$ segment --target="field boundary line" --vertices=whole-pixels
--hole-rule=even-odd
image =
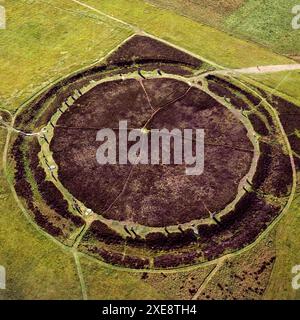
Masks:
[[[110,15],[105,13],[100,10],[80,1],[76,0],[69,0],[71,1],[89,9],[98,13],[119,23],[120,24],[127,26],[127,27],[136,31],[139,31],[138,27],[135,27],[135,26],[128,23],[120,19],[114,17]]]
[[[77,11],[79,12],[69,9],[68,9],[52,4],[45,0],[32,0],[34,1],[45,4],[52,8],[65,12],[75,15],[91,19],[95,20],[99,20],[99,21],[103,22],[103,20],[96,16],[94,16],[87,14],[83,11]],[[106,17],[108,21],[111,18],[107,17]]]
[[[201,284],[196,293],[192,298],[191,300],[198,300],[199,297],[202,292],[206,287],[210,281],[223,265],[226,258],[225,256],[225,258],[221,258],[215,267],[209,272],[207,276]]]
[[[80,260],[79,258],[76,250],[74,250],[73,253],[74,258],[77,270],[77,273],[79,278],[80,286],[82,294],[83,300],[88,300],[86,284],[85,285],[84,277],[82,271]]]

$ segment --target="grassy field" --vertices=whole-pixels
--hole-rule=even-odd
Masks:
[[[0,299],[81,299],[81,293],[73,256],[66,252],[43,236],[27,221],[12,195],[3,172],[1,155],[0,164],[1,173],[0,178],[0,222],[1,226],[0,233],[0,241],[1,245],[0,256],[0,264],[6,268],[7,277],[6,290],[0,290]],[[2,154],[5,141],[6,131],[0,128],[0,149]]]
[[[265,85],[271,88],[276,88],[277,91],[279,91],[283,92],[289,96],[299,101],[299,106],[300,104],[300,72],[298,71],[286,72],[287,71],[283,72],[280,72],[271,74],[267,74],[251,75],[251,79],[253,79],[264,84]]]
[[[80,258],[83,274],[87,287],[87,294],[90,299],[166,299],[179,299],[188,300],[192,298],[201,284],[215,266],[214,264],[188,271],[180,271],[175,273],[161,272],[156,273],[126,272],[120,270],[104,268],[97,263],[85,257]]]
[[[158,7],[171,10],[177,13],[188,17],[194,20],[217,28],[221,30],[258,43],[269,47],[276,52],[293,55],[300,55],[300,36],[299,31],[291,29],[291,21],[293,16],[291,12],[293,6],[300,3],[296,0],[268,0],[264,1],[254,0],[232,0],[228,1],[200,0],[170,0],[166,1],[160,0],[147,0],[146,2],[150,3]]]
[[[295,5],[299,4],[299,0],[268,0],[264,1],[254,0],[249,0],[235,12],[224,20],[225,29],[235,34],[272,48],[276,52],[294,55],[300,55],[300,34],[299,30],[293,30],[291,24],[293,16],[292,13],[292,9]]]
[[[92,13],[68,0],[37,1],[19,0],[7,4],[7,30],[0,30],[0,106],[12,110],[16,109],[20,104],[38,90],[56,79],[92,63],[106,54],[133,32],[121,26],[111,20]]]
[[[221,0],[219,1],[211,0],[151,0],[144,1],[155,6],[166,9],[174,11],[178,14],[183,15],[194,20],[204,24],[210,25],[221,29],[224,24],[224,19],[229,16],[233,13],[244,4],[245,0]]]
[[[291,271],[293,266],[300,264],[300,239],[299,235],[300,223],[300,190],[298,186],[298,194],[293,202],[289,212],[285,215],[277,228],[276,237],[276,261],[265,297],[267,299],[300,299],[300,291],[293,289],[291,284],[293,275]],[[300,177],[298,173],[298,181],[300,181]]]
[[[158,291],[153,287],[145,283],[141,279],[141,273],[137,274],[105,268],[100,266],[95,262],[89,260],[89,259],[83,257],[80,259],[83,270],[83,274],[87,287],[87,292],[88,298],[93,300],[100,299],[126,299],[124,300],[133,299],[166,299],[166,292]]]
[[[273,53],[265,48],[256,45],[246,41],[238,39],[210,27],[203,25],[167,10],[161,10],[139,0],[105,0],[101,1],[95,0],[86,0],[84,2],[106,13],[114,16],[138,27],[154,35],[178,45],[199,55],[216,62],[221,65],[229,67],[238,67],[251,66],[259,64],[276,64],[291,63],[292,61],[286,58]]]
[[[245,299],[249,300],[256,299],[262,299],[271,274],[273,265],[270,261],[275,256],[274,229],[264,237],[254,248],[232,258],[224,261],[219,270],[212,278],[205,288],[202,293],[202,298],[213,297],[216,299],[224,299],[228,300],[237,299]],[[265,268],[263,267],[266,263],[270,263]]]

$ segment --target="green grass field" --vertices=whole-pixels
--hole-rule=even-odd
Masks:
[[[277,52],[285,54],[296,55],[300,55],[300,36],[298,30],[293,30],[291,26],[292,14],[292,7],[300,3],[296,0],[277,0],[273,1],[269,0],[265,1],[253,0],[232,0],[228,1],[198,0],[193,1],[187,0],[170,0],[166,1],[160,0],[147,0],[147,2],[161,8],[168,9],[202,23],[215,27],[221,30],[255,42],[268,47]]]
[[[7,290],[0,290],[0,299],[81,299],[81,292],[73,256],[65,251],[38,232],[27,220],[18,206],[11,192],[3,172],[2,156],[0,162],[1,169],[0,184],[1,188],[0,192],[0,224],[1,222],[0,237],[1,246],[0,255],[0,264],[6,268],[7,278]],[[0,128],[0,146],[2,155],[5,142],[6,131]]]
[[[224,30],[224,20],[232,14],[241,7],[243,6],[246,1],[244,0],[223,0],[219,1],[209,0],[167,0],[168,1],[160,0],[146,0],[146,2],[155,6],[161,8],[173,11],[180,15],[182,15],[198,22],[215,27],[221,30]]]
[[[288,213],[284,216],[277,229],[276,234],[276,261],[265,296],[266,299],[300,299],[300,291],[292,289],[291,282],[292,275],[291,272],[293,266],[298,265],[300,260],[300,253],[299,249],[300,245],[299,231],[300,225],[300,199],[299,186],[298,189],[298,193]],[[299,175],[298,180],[299,182]]]
[[[284,71],[285,72],[280,72],[271,74],[267,74],[251,75],[251,77],[250,78],[255,80],[271,88],[276,88],[277,91],[283,92],[289,96],[299,101],[300,103],[300,75],[299,71],[294,71],[290,72]]]
[[[224,26],[226,30],[235,34],[269,47],[275,51],[283,54],[298,55],[300,54],[300,35],[299,30],[293,30],[292,28],[291,21],[294,16],[292,14],[292,8],[300,2],[296,0],[267,0],[262,2],[257,0],[249,0],[242,6],[225,20]]]
[[[278,64],[291,63],[292,61],[284,57],[277,55],[266,49],[246,41],[240,40],[218,30],[203,25],[167,10],[161,10],[143,2],[138,0],[132,0],[128,1],[122,0],[106,0],[102,1],[92,0],[87,0],[86,3],[106,13],[114,16],[140,28],[156,36],[169,41],[208,59],[216,62],[221,65],[228,67],[239,67],[252,66],[258,64]]]
[[[109,19],[94,14],[68,0],[58,1],[39,1],[19,0],[11,3],[7,8],[7,20],[8,30],[0,32],[0,93],[1,107],[13,110],[37,91],[58,78],[91,64],[104,56],[133,32],[120,26]]]

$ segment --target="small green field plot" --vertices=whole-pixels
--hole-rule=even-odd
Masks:
[[[251,299],[256,300],[261,299],[265,297],[265,291],[270,279],[275,262],[276,264],[275,236],[275,232],[271,232],[255,248],[245,253],[238,255],[232,259],[222,261],[216,266],[217,272],[211,274],[211,279],[207,285],[199,294],[199,299],[208,300],[212,298],[218,299],[235,300]]]
[[[143,273],[130,273],[123,270],[112,269],[99,265],[98,263],[81,256],[80,260],[83,272],[83,277],[85,281],[87,297],[92,300],[96,300],[123,299],[127,300],[134,299],[167,299],[167,293],[163,290],[156,290],[155,288],[143,281]]]
[[[250,77],[255,80],[270,88],[270,91],[275,90],[283,93],[290,97],[300,101],[300,71],[284,71],[282,72],[265,74],[251,75]]]
[[[294,200],[290,210],[286,216],[283,219],[276,232],[276,260],[265,297],[267,299],[292,299],[299,300],[300,296],[300,293],[291,286],[293,275],[291,271],[294,266],[299,264],[300,255],[299,250],[300,243],[299,242],[299,211],[300,203],[298,194],[297,198]]]
[[[300,3],[296,0],[269,0],[265,1],[249,0],[235,12],[225,20],[225,26],[229,31],[233,33],[262,44],[271,48],[277,52],[298,56],[300,53],[300,37],[299,30],[294,30],[292,27],[292,18],[296,15],[292,13],[292,8]]]
[[[246,1],[244,0],[223,0],[219,1],[209,0],[208,1],[202,0],[166,0],[168,1],[160,0],[147,0],[145,1],[155,6],[163,8],[174,11],[178,14],[183,15],[196,21],[206,24],[221,28],[223,24],[224,19],[229,16],[242,6]]]

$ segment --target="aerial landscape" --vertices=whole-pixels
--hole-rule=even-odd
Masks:
[[[0,300],[300,300],[300,2],[296,0],[206,0],[28,0],[0,1],[0,251]]]

